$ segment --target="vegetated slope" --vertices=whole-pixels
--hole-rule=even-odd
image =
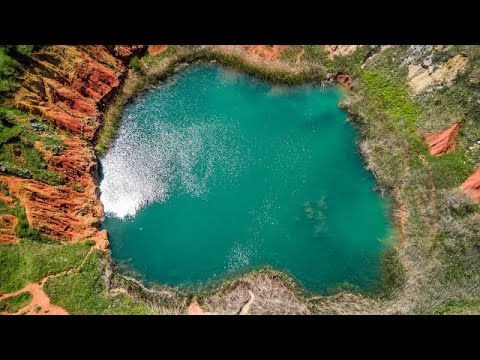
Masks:
[[[120,83],[127,73],[126,62],[135,54],[141,56],[142,47],[56,46],[37,49],[3,49],[0,63],[6,70],[0,73],[0,90],[11,95],[4,102],[10,106],[3,117],[2,128],[0,215],[4,224],[0,238],[12,244],[15,236],[36,241],[94,239],[102,250],[107,243],[105,235],[95,232],[102,212],[96,188],[96,160],[91,148],[93,139],[102,152],[114,137],[122,107],[130,98],[168,74],[181,68],[179,63],[199,59],[217,61],[278,82],[318,81],[322,86],[336,80],[349,90],[342,104],[362,130],[363,138],[360,147],[368,168],[376,175],[378,191],[391,193],[398,204],[393,216],[398,228],[395,247],[384,255],[385,286],[382,292],[372,296],[350,293],[345,285],[333,296],[310,297],[283,275],[269,270],[255,272],[225,283],[218,288],[196,294],[199,306],[211,313],[239,313],[250,298],[249,289],[255,296],[249,307],[251,313],[458,313],[480,312],[480,224],[479,205],[480,179],[478,175],[480,160],[480,46],[356,46],[335,45],[289,46],[159,46],[149,47],[149,55],[131,60],[129,74],[120,92]],[[113,270],[107,253],[93,252],[78,271],[49,279],[44,288],[53,301],[72,313],[185,313],[192,295],[166,288],[146,289],[137,281],[123,277]],[[0,253],[13,253],[0,262],[0,273],[10,273],[10,278],[19,279],[8,291],[21,287],[31,276],[19,275],[23,270],[12,265],[17,244],[1,246]],[[33,114],[41,114],[43,131],[35,131],[29,121]],[[15,111],[11,107],[33,112],[29,115]],[[113,100],[104,117],[105,102]],[[25,242],[22,254],[30,247]]]

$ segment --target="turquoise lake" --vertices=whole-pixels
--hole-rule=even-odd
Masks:
[[[389,203],[373,190],[375,183],[372,174],[366,171],[356,143],[359,135],[338,105],[342,95],[341,88],[309,85],[287,87],[272,84],[214,64],[190,66],[136,98],[125,109],[118,137],[101,161],[101,198],[107,215],[101,227],[108,230],[112,256],[116,262],[140,275],[146,282],[197,288],[224,277],[239,274],[268,265],[289,274],[308,290],[315,293],[326,293],[343,284],[352,284],[367,290],[376,290],[381,284],[381,254],[389,246],[385,241],[392,229],[389,218]]]

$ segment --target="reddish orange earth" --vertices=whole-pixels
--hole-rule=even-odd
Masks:
[[[343,86],[348,90],[352,89],[351,88],[352,79],[351,75],[343,73],[337,73],[335,77],[336,81]]]
[[[33,283],[29,284],[22,289],[15,292],[0,296],[0,300],[13,296],[17,295],[23,292],[28,291],[32,294],[32,299],[30,303],[26,306],[15,313],[10,313],[0,312],[0,315],[18,315],[22,314],[31,315],[68,315],[68,313],[62,308],[58,306],[51,304],[50,300],[43,290],[43,285],[47,278],[45,278],[41,284]]]
[[[460,189],[464,191],[472,200],[478,203],[480,203],[480,168],[478,168],[475,172],[466,179],[460,187]]]
[[[259,56],[263,58],[271,61],[274,60],[278,60],[282,53],[285,47],[284,45],[254,45],[250,46],[247,46],[246,51]]]
[[[147,49],[148,55],[155,55],[163,52],[167,49],[168,45],[149,45]]]
[[[426,141],[429,147],[430,155],[437,156],[454,151],[456,149],[457,145],[456,137],[458,133],[461,123],[457,122],[441,132],[429,133],[425,135]]]
[[[201,308],[196,300],[193,300],[191,304],[189,305],[188,310],[188,315],[204,315],[204,311]]]
[[[0,217],[0,243],[11,243],[16,242],[17,239],[15,231],[16,226],[18,222],[18,218],[12,215],[8,214],[2,214]]]

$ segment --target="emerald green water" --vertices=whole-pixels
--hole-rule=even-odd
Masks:
[[[198,65],[189,67],[141,96],[126,107],[118,138],[102,160],[101,198],[107,215],[102,226],[108,230],[113,259],[142,275],[145,281],[177,286],[202,286],[215,279],[268,265],[288,273],[312,292],[325,292],[343,283],[349,283],[370,290],[380,285],[380,255],[388,245],[380,241],[387,237],[390,228],[386,201],[373,191],[374,179],[365,169],[355,144],[356,132],[338,105],[341,95],[339,88],[330,87],[323,91],[314,85],[289,87],[277,86],[216,65]]]

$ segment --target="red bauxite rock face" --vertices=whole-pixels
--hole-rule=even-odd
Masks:
[[[35,148],[42,152],[49,169],[59,174],[64,185],[53,186],[35,180],[1,175],[0,179],[8,189],[8,195],[0,194],[0,201],[9,207],[18,202],[24,207],[29,225],[50,238],[77,241],[87,238],[95,240],[99,249],[105,250],[108,245],[106,230],[98,231],[100,220],[103,215],[103,207],[98,197],[97,164],[93,148],[81,137],[92,140],[101,123],[101,111],[106,101],[113,97],[127,71],[126,65],[132,56],[143,53],[144,45],[94,46],[68,46],[57,45],[45,47],[33,54],[31,63],[23,71],[20,87],[13,97],[12,104],[25,112],[42,115],[58,127],[77,138],[62,137],[64,145],[56,155],[44,148],[41,142],[35,142]],[[0,241],[7,242],[16,241],[15,228],[18,221],[16,217],[8,215],[0,218]]]
[[[141,56],[145,48],[145,45],[115,45],[113,48],[113,54],[118,58],[124,62],[124,64],[127,64],[130,59],[134,56]]]
[[[148,55],[155,55],[159,53],[161,53],[167,49],[168,45],[149,45],[147,49]]]
[[[127,71],[123,61],[116,58],[103,46],[87,46],[83,47],[69,46],[50,46],[33,55],[33,64],[25,70],[21,87],[14,96],[14,105],[21,109],[34,113],[39,113],[49,119],[61,129],[73,134],[89,139],[93,139],[100,124],[101,114],[99,110],[103,103],[114,95]],[[128,57],[125,49],[122,59]]]
[[[336,81],[346,88],[348,90],[350,90],[352,82],[352,78],[351,75],[343,73],[337,73],[335,77]]]
[[[441,132],[426,134],[426,139],[429,149],[431,155],[436,156],[446,153],[451,152],[455,150],[457,146],[456,136],[458,133],[461,123],[454,123],[447,129]]]
[[[98,232],[99,220],[103,213],[102,204],[88,192],[80,193],[67,186],[53,186],[33,180],[7,176],[0,176],[0,179],[7,184],[10,195],[18,199],[25,208],[26,213],[29,224],[35,229],[48,236],[55,239],[64,239],[78,241],[87,238],[96,237]]]
[[[8,214],[0,214],[0,243],[11,243],[17,240],[15,229],[18,222],[18,218],[12,215]]]
[[[77,139],[65,138],[63,139],[65,146],[58,155],[53,155],[45,152],[45,158],[48,162],[48,168],[58,173],[67,184],[79,186],[83,187],[84,192],[91,192],[94,194],[98,191],[97,188],[96,177],[97,163],[95,157],[94,151],[88,146],[87,142]]]
[[[461,190],[465,191],[466,194],[470,196],[471,199],[478,203],[480,203],[480,168],[478,168],[473,174],[468,177],[460,187]]]

